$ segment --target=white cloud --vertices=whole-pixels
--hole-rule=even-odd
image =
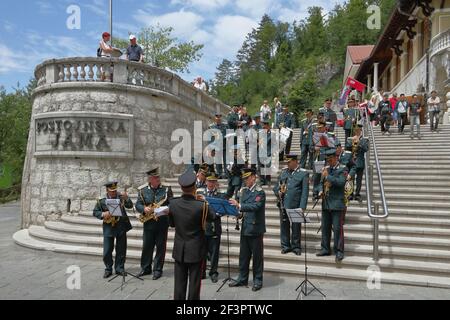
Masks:
[[[154,26],[158,24],[165,27],[172,27],[174,30],[173,35],[181,39],[192,40],[195,38],[204,38],[204,33],[197,34],[202,30],[202,25],[205,19],[201,16],[195,13],[181,10],[181,11],[167,13],[159,16],[152,15],[143,10],[138,10],[134,17],[137,21],[146,26]]]
[[[18,72],[23,72],[27,70],[26,66],[22,63],[23,55],[12,50],[5,45],[0,42],[0,74],[4,74],[15,71]]]
[[[245,39],[247,34],[251,32],[253,28],[256,28],[258,23],[254,20],[243,16],[224,16],[219,19],[213,28],[213,41],[212,46],[217,55],[223,58],[229,58],[234,57]]]
[[[228,0],[171,0],[171,5],[174,6],[178,6],[180,5],[184,7],[190,8],[194,8],[200,11],[205,12],[214,11],[222,8],[229,4],[232,1]]]

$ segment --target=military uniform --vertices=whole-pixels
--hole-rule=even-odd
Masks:
[[[362,200],[360,195],[362,187],[362,182],[364,174],[365,166],[365,155],[369,149],[369,140],[361,136],[359,141],[360,141],[357,149],[355,157],[353,160],[355,165],[354,164],[353,170],[349,173],[355,179],[355,196],[358,201]]]
[[[116,253],[114,266],[116,273],[125,273],[125,266],[127,246],[127,232],[131,230],[132,226],[126,212],[125,208],[129,209],[133,209],[133,203],[130,198],[125,201],[121,200],[121,206],[122,216],[114,227],[110,224],[103,223],[103,259],[105,266],[105,278],[109,277],[112,273],[113,267],[113,259],[112,255],[114,248],[114,240],[116,240]],[[98,200],[96,205],[93,211],[93,215],[100,220],[103,220],[103,213],[109,211],[105,201],[112,198],[105,197]],[[117,183],[111,183],[106,186],[111,186],[117,188]],[[117,199],[121,199],[119,193]]]
[[[207,223],[205,235],[206,235],[207,249],[207,257],[210,262],[210,270],[209,275],[213,281],[213,282],[217,282],[218,274],[218,267],[220,254],[220,250],[222,231],[222,226],[220,216],[215,221]],[[208,188],[204,188],[197,191],[198,194],[206,197],[215,198],[225,199],[226,197],[225,193],[221,193],[216,189],[212,190],[208,190]],[[204,273],[203,278],[206,278],[206,268],[204,268]]]
[[[283,128],[295,129],[296,127],[295,115],[293,113],[289,112],[288,113],[284,112],[279,114],[277,121],[276,127],[280,129]],[[286,143],[286,149],[281,151],[280,160],[281,162],[283,159],[285,154],[290,154],[291,146],[292,144],[293,132],[291,132],[290,136]]]
[[[263,128],[261,124],[261,122],[257,123],[255,122],[255,124],[248,133],[249,135],[249,140],[253,145],[257,145],[255,149],[251,149],[251,162],[252,160],[251,167],[252,169],[257,170],[258,165],[259,149],[260,149],[259,142],[259,134],[260,132]],[[260,113],[256,113],[254,117],[254,118],[256,122],[256,119],[260,119]],[[256,155],[255,153],[256,150]]]
[[[240,191],[238,200],[240,205],[240,211],[243,216],[243,220],[241,230],[239,264],[239,278],[229,285],[232,287],[248,285],[249,271],[250,261],[253,256],[253,291],[257,291],[261,289],[263,285],[263,271],[264,249],[263,239],[266,232],[265,209],[266,199],[266,195],[263,189],[256,184],[250,188],[245,187]],[[245,174],[248,174],[249,170],[254,174],[256,173],[252,169],[245,169],[244,178],[246,178]]]
[[[222,123],[219,124],[215,123],[210,126],[210,129],[215,130],[217,130],[217,133],[220,132],[222,136],[222,161],[217,162],[217,160],[215,164],[216,166],[216,173],[220,176],[218,177],[223,177],[224,173],[224,165],[226,162],[226,146],[227,148],[226,138],[228,126],[226,124]],[[210,143],[215,143],[217,138],[218,137],[213,137],[213,138]],[[216,152],[220,152],[220,150],[216,150]],[[215,116],[219,116],[222,117],[219,114]],[[221,143],[216,144],[219,146],[220,144]]]
[[[238,160],[236,155],[234,161],[230,166],[229,169],[228,186],[226,195],[229,199],[236,196],[242,185],[241,171],[245,168],[245,164],[240,164],[239,165]]]
[[[321,173],[319,172],[315,172],[313,176],[313,184],[314,182],[313,190],[313,194],[314,198],[317,198],[321,190],[320,182],[321,180]],[[326,151],[330,148],[326,147],[321,147],[318,153],[316,151],[317,156],[316,160],[320,162],[324,162],[325,164],[326,158]],[[334,133],[329,132],[327,135],[328,138],[335,146],[340,143],[339,139],[337,139]]]
[[[283,254],[290,252],[293,252],[300,256],[301,252],[301,224],[295,223],[291,225],[285,209],[296,209],[300,208],[306,211],[309,194],[309,173],[299,167],[295,170],[290,172],[289,168],[284,169],[279,177],[277,185],[273,188],[273,192],[279,200],[281,230],[281,245]],[[282,185],[286,185],[286,192],[283,197],[283,199],[279,199],[279,195]],[[297,160],[296,156],[288,156],[288,159],[292,159]],[[292,243],[291,240],[291,228],[292,230]],[[281,207],[281,200],[283,203],[283,207]]]
[[[323,114],[325,122],[330,123],[329,128],[328,126],[329,132],[333,132],[335,131],[335,127],[337,120],[337,115],[335,111],[326,107],[324,107],[319,110],[320,115],[321,114]]]
[[[317,256],[324,256],[331,255],[331,249],[330,244],[332,227],[334,234],[334,253],[335,251],[337,261],[341,261],[344,257],[344,230],[343,226],[344,222],[344,212],[346,208],[345,199],[345,185],[347,180],[348,172],[347,167],[343,166],[338,163],[334,168],[328,168],[329,174],[327,178],[322,178],[320,185],[323,193],[322,206],[322,236],[321,251]],[[336,150],[330,149],[332,150],[327,151],[328,156],[336,155]]]
[[[309,119],[304,119],[302,122],[300,127],[301,131],[301,155],[300,164],[301,168],[305,168],[312,169],[314,160],[314,142],[313,144],[314,127],[313,118]],[[306,165],[308,161],[308,166]]]
[[[359,109],[353,108],[349,108],[344,111],[344,117],[345,121],[344,123],[345,137],[345,141],[352,136],[354,127],[360,119],[360,113]]]
[[[152,273],[156,279],[162,276],[165,259],[167,241],[169,224],[169,220],[167,216],[163,216],[156,221],[155,219],[148,221],[144,224],[143,245],[141,259],[141,275],[148,275]],[[154,204],[158,204],[165,199],[161,206],[167,206],[173,197],[173,193],[170,187],[161,186],[155,189],[150,186],[145,187],[139,191],[138,199],[136,205],[136,210],[143,215],[145,212],[145,208]],[[153,254],[156,246],[156,253],[153,261]]]
[[[203,201],[198,201],[194,195],[184,194],[181,198],[177,198],[172,200],[169,205],[169,212],[170,226],[175,228],[175,235],[173,253],[173,258],[175,261],[175,273],[174,296],[174,300],[186,300],[188,281],[189,278],[189,289],[188,300],[200,300],[200,295],[202,271],[207,250],[207,244],[205,232],[207,222],[213,222],[216,218],[214,211]],[[179,184],[183,187],[194,187],[196,178],[194,172],[187,172],[179,178]]]

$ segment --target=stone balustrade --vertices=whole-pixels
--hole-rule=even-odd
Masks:
[[[93,57],[83,58],[75,58],[53,59],[44,62],[36,67],[35,74],[38,88],[44,86],[58,83],[79,82],[87,83],[92,82],[113,83],[148,88],[161,91],[172,95],[200,108],[206,113],[213,114],[229,107],[202,91],[197,89],[190,84],[171,72],[144,64],[135,62],[129,62],[124,60],[113,58],[97,58]]]
[[[430,47],[430,58],[432,58],[437,55],[448,49],[450,49],[450,29],[446,31],[442,33],[441,33],[434,38],[432,39]]]

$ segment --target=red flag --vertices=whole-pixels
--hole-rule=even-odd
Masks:
[[[366,87],[364,84],[350,77],[348,77],[347,82],[347,86],[349,86],[360,92],[363,92]]]

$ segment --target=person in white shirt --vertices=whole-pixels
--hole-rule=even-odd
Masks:
[[[207,86],[206,84],[203,80],[202,77],[197,77],[196,81],[195,82],[194,87],[205,92],[209,90],[207,90]]]
[[[268,102],[269,101],[265,100],[263,105],[262,105],[260,109],[261,117],[262,121],[267,121],[271,120],[272,116],[272,113],[271,108],[268,104]]]
[[[431,97],[428,100],[427,105],[428,103],[428,110],[430,122],[431,132],[438,132],[439,119],[439,115],[441,110],[440,105],[441,102],[439,96],[438,98],[437,93],[438,92],[434,91],[431,93]]]
[[[111,36],[110,33],[106,32],[105,31],[102,35],[102,39],[99,44],[99,46],[101,50],[100,57],[103,57],[110,58],[113,51],[113,50],[112,46],[107,43],[111,40]]]

